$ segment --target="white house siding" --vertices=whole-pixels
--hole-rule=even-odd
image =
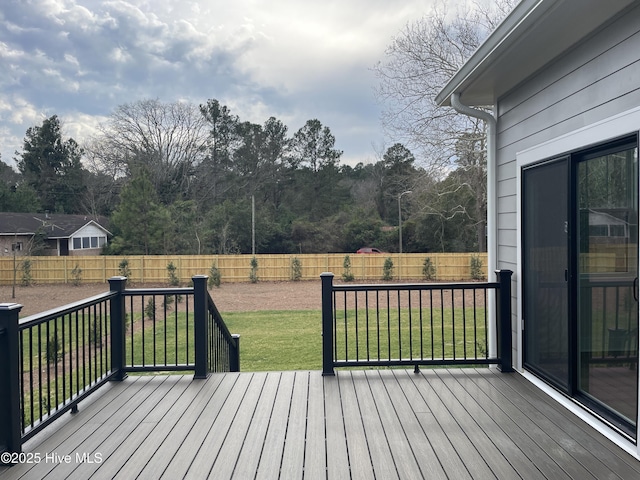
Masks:
[[[101,247],[76,249],[73,248],[73,238],[94,237],[104,237],[106,242],[107,233],[103,229],[92,223],[89,223],[74,233],[72,237],[69,238],[69,254],[75,256],[96,255],[101,252]]]
[[[497,107],[498,125],[497,152],[497,188],[498,268],[510,269],[517,273],[517,213],[518,206],[516,153],[522,151],[640,105],[640,2],[636,2],[584,41],[576,46],[508,94],[499,99]],[[519,278],[514,274],[514,321],[517,316],[516,299]],[[514,322],[514,350],[517,345],[516,320]]]

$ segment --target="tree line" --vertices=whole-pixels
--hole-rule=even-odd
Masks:
[[[290,136],[288,126],[272,116],[261,125],[243,120],[214,98],[198,106],[184,102],[164,103],[158,100],[145,100],[119,106],[99,128],[99,132],[84,145],[63,136],[61,120],[55,115],[27,130],[22,150],[15,155],[18,172],[0,160],[0,211],[73,213],[107,217],[113,237],[105,254],[202,254],[251,253],[255,237],[255,253],[296,253],[351,252],[366,245],[392,252],[398,250],[398,213],[403,217],[403,252],[448,251],[476,251],[483,248],[477,237],[476,195],[463,184],[469,178],[469,168],[454,168],[438,179],[417,164],[415,157],[402,143],[391,145],[376,162],[351,166],[339,163],[343,152],[335,148],[336,140],[329,127],[314,118]],[[449,195],[441,195],[444,186],[450,190]]]
[[[486,138],[484,122],[456,114],[453,110],[434,104],[436,94],[517,2],[513,0],[479,0],[462,4],[452,12],[447,1],[438,0],[424,17],[410,23],[392,39],[382,60],[372,68],[379,80],[377,95],[383,109],[382,122],[390,138],[399,140],[376,156],[374,162],[352,166],[341,164],[342,153],[330,128],[314,118],[295,131],[273,116],[260,125],[242,119],[214,98],[200,105],[183,102],[164,103],[159,100],[144,100],[119,106],[99,128],[98,134],[81,146],[71,138],[63,138],[60,119],[55,115],[27,130],[22,151],[15,154],[16,172],[0,159],[0,211],[63,212],[108,217],[113,238],[105,254],[166,254],[251,253],[255,231],[255,253],[299,253],[352,252],[365,245],[391,252],[399,251],[398,223],[402,220],[403,252],[462,252],[486,250]]]

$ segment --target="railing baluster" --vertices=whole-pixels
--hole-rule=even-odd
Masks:
[[[431,336],[431,360],[435,359],[436,346],[434,337],[433,332],[434,332],[433,323],[433,290],[429,290],[429,317]]]
[[[402,330],[401,325],[402,321],[401,314],[401,310],[400,306],[401,302],[399,289],[396,293],[397,298],[397,302],[398,330],[398,359],[403,359],[402,350]],[[390,310],[390,305],[389,308]]]
[[[455,300],[454,295],[456,290],[452,288],[450,291],[451,293],[451,304],[452,320],[451,318],[452,326],[452,337],[453,353],[452,358],[455,359],[457,358],[456,349],[456,330],[455,311],[456,313],[455,304]]]
[[[380,320],[379,297],[379,291],[376,290],[376,320],[377,342],[377,360],[380,361],[381,359],[381,352],[380,333],[381,329],[380,328]]]
[[[29,329],[29,392],[33,392],[33,329]],[[21,349],[20,358],[20,378],[24,379],[24,374],[22,374],[22,370],[24,363],[24,354],[22,350],[24,343],[22,343],[23,338],[22,331],[20,333],[20,351]],[[31,400],[29,403],[29,411],[31,415],[31,421],[33,424],[33,393],[31,393]],[[42,374],[38,371],[40,390],[40,398],[42,395]],[[42,337],[38,336],[38,349],[41,350],[42,346]],[[40,405],[40,417],[42,417],[42,401],[39,401]],[[22,398],[25,398],[24,387],[22,393]],[[38,332],[40,332],[40,325],[38,325]],[[39,353],[38,357],[41,358],[42,355]],[[23,424],[25,423],[23,417]],[[24,386],[24,380],[23,381],[23,388]]]
[[[423,325],[423,292],[419,290],[418,294],[419,308],[419,313],[420,335],[420,358],[423,359],[424,357],[424,338],[423,334],[424,330]]]
[[[510,315],[510,303],[503,298],[510,295],[510,285],[505,279],[512,272],[500,271],[501,282],[445,284],[336,285],[330,284],[331,290],[325,293],[333,300],[330,304],[331,312],[323,311],[323,318],[329,314],[332,319],[334,343],[328,347],[331,354],[328,359],[323,345],[323,370],[337,366],[367,366],[412,365],[417,369],[418,365],[443,365],[508,364],[510,351],[498,356],[489,353],[489,319],[487,315],[488,290],[495,290],[498,301],[502,297],[501,317],[492,319],[498,326],[496,333],[505,331],[500,325],[500,319]],[[339,326],[344,332],[338,329],[338,308],[342,308]],[[374,337],[377,352],[374,356],[371,351]],[[355,346],[355,356],[351,357],[348,350]],[[376,316],[375,323],[371,317],[374,307]],[[364,324],[359,320],[362,315],[366,316]],[[375,294],[375,300],[371,300],[370,292]],[[362,341],[366,347],[366,356],[363,350]],[[337,307],[336,297],[342,301]],[[349,294],[355,296],[352,304]],[[361,302],[364,296],[364,307]]]
[[[360,359],[359,352],[359,341],[358,308],[358,297],[357,293],[359,292],[354,292],[354,297],[355,319],[355,359],[358,360]],[[346,313],[346,308],[345,311]]]
[[[346,291],[343,293],[344,297],[344,352],[345,360],[349,361],[348,334],[348,321],[347,314],[348,310],[347,306],[348,304],[347,295]]]
[[[467,332],[466,311],[466,304],[465,300],[466,296],[466,291],[462,290],[462,312],[463,334],[463,357],[466,361],[467,357]]]
[[[413,360],[413,334],[412,315],[411,294],[411,290],[407,292],[408,296],[408,304],[409,326],[409,335],[410,355],[410,359]],[[400,309],[400,306],[397,307]]]

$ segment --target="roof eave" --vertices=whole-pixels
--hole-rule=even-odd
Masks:
[[[439,106],[449,106],[452,93],[459,93],[461,102],[470,106],[493,106],[501,96],[511,91],[597,30],[632,4],[635,0],[620,0],[605,2],[598,0],[523,0],[505,19],[449,81],[434,99]]]
[[[518,29],[522,28],[524,20],[534,21],[536,12],[540,18],[545,10],[540,8],[543,3],[548,3],[548,0],[522,0],[514,9],[477,49],[469,59],[448,82],[437,95],[435,100],[438,105],[443,106],[450,106],[450,99],[452,94],[457,92],[462,94],[463,90],[461,86],[470,81],[475,73],[491,60],[491,54],[495,55],[499,46],[512,36]]]

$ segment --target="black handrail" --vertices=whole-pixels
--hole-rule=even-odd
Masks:
[[[379,366],[413,366],[417,369],[421,365],[464,365],[497,364],[503,372],[512,371],[511,330],[511,270],[496,271],[498,281],[483,283],[458,283],[351,285],[333,285],[334,274],[322,273],[323,369],[323,375],[334,375],[334,367]],[[495,326],[496,336],[490,340],[493,330],[488,308],[490,292],[495,292],[496,309]],[[490,344],[496,344],[496,355],[490,355]]]
[[[210,371],[239,371],[239,338],[230,334],[207,289],[207,276],[194,276],[194,288],[126,289],[126,277],[114,277],[109,280],[111,291],[20,320],[19,315],[22,306],[17,304],[0,304],[0,431],[0,451],[21,452],[22,444],[67,411],[75,412],[79,402],[108,381],[125,379],[128,372],[195,371],[194,378],[206,377]]]

